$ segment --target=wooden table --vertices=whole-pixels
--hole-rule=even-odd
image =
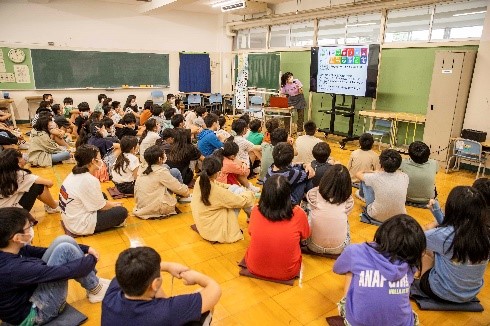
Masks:
[[[29,120],[32,120],[33,116],[34,118],[35,113],[38,108],[40,103],[43,99],[43,96],[26,96],[25,98],[28,104],[28,108]]]
[[[288,118],[290,119],[289,128],[289,133],[290,137],[292,135],[293,125],[293,119],[294,113],[295,111],[293,106],[291,106],[287,108],[271,107],[265,107],[263,108],[264,123],[266,122],[267,118],[278,118],[282,119],[284,118]]]
[[[11,118],[14,128],[16,128],[16,121],[15,112],[17,109],[17,108],[13,99],[0,99],[0,108],[7,108],[7,109],[11,115]]]
[[[363,116],[364,118],[363,133],[365,129],[366,118],[372,118],[376,119],[387,120],[391,122],[390,147],[396,147],[397,143],[398,131],[398,122],[414,123],[413,141],[415,137],[416,129],[417,124],[425,124],[425,115],[413,113],[403,112],[386,111],[380,110],[363,110],[359,112],[359,116]],[[406,138],[408,137],[408,127],[407,129]]]

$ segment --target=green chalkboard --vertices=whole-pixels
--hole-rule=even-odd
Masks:
[[[248,54],[248,66],[249,76],[247,85],[250,87],[264,88],[269,89],[279,89],[280,79],[280,53],[265,53],[261,54]]]
[[[120,87],[124,85],[134,86],[147,85],[169,85],[169,54],[142,53],[112,52],[82,51],[32,49],[31,51],[34,73],[35,85],[37,89],[81,88],[90,87],[99,88]]]

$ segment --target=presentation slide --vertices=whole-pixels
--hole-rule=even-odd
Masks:
[[[369,51],[369,45],[364,46],[331,46],[318,48],[318,64],[317,87],[318,92],[359,96],[365,96],[366,92],[368,75]]]

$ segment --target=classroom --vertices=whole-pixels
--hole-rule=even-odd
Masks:
[[[0,235],[0,291],[0,325],[114,325],[199,325],[490,325],[490,272],[487,268],[490,251],[490,183],[488,179],[490,147],[490,29],[489,0],[0,0],[2,23],[0,41],[0,209]],[[33,246],[53,249],[58,240],[76,252],[62,278],[46,252],[29,252]],[[42,285],[58,284],[63,294],[51,317],[44,311]],[[19,260],[37,257],[28,277],[43,279],[33,283],[15,277],[13,252]],[[160,301],[161,312],[142,310],[146,316],[133,314],[147,301]],[[24,218],[20,230],[7,231],[13,215]],[[334,235],[323,236],[330,229],[347,235],[331,246]],[[403,273],[392,279],[386,276],[395,265]],[[136,282],[143,282],[144,292],[133,292]],[[422,196],[414,183],[429,185]],[[14,301],[24,300],[23,307],[11,308]],[[158,277],[147,269],[159,265]],[[395,241],[400,248],[393,248],[383,241]],[[348,186],[342,187],[343,175],[348,177]]]

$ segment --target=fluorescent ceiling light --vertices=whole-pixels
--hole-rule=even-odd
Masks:
[[[241,0],[226,0],[224,1],[218,1],[211,4],[211,5],[213,8],[225,6],[234,4],[242,2]]]
[[[377,23],[372,22],[370,23],[365,23],[353,24],[349,24],[345,25],[348,27],[354,27],[363,26],[374,25]]]
[[[454,14],[453,17],[464,16],[478,14],[486,13],[486,10],[484,10],[482,11],[471,12],[465,13]]]

